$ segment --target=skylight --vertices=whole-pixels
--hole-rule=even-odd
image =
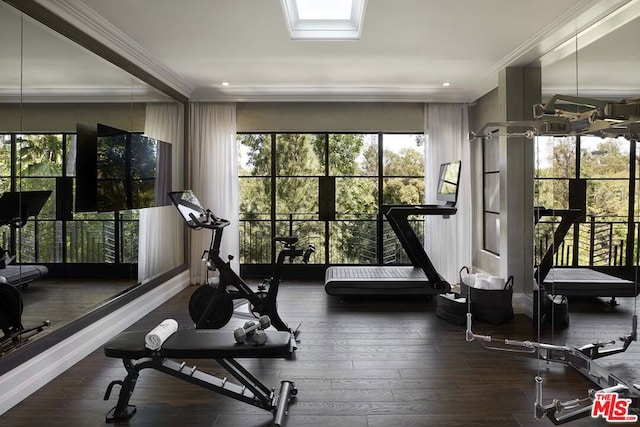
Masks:
[[[325,40],[356,40],[360,38],[363,17],[367,0],[281,0],[284,13],[287,21],[291,39],[302,40],[306,39]]]
[[[349,0],[294,0],[298,13],[298,18],[301,20],[350,20],[352,15],[352,9],[353,1]]]

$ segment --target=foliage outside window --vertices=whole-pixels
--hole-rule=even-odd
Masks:
[[[36,219],[30,218],[24,227],[14,230],[7,226],[0,227],[0,245],[14,255],[17,263],[104,263],[109,264],[137,262],[137,211],[94,213],[58,212],[56,204],[59,189],[64,180],[71,180],[72,193],[75,186],[76,134],[57,134],[0,134],[0,192],[19,191],[50,190],[52,194]]]
[[[637,162],[635,152],[635,142],[620,138],[602,138],[590,136],[574,137],[536,137],[536,154],[535,205],[558,209],[569,208],[569,180],[577,178],[586,179],[587,186],[586,201],[586,216],[567,235],[562,244],[555,261],[556,265],[595,266],[630,265],[637,262],[637,239],[635,235],[638,219],[629,221],[630,211],[632,216],[635,204],[634,193],[630,192],[638,178],[630,175],[630,162]],[[557,223],[558,218],[537,225],[537,247],[545,248]],[[627,252],[630,248],[632,256],[627,261]],[[539,250],[535,255],[540,256]]]
[[[317,250],[312,262],[323,264],[365,264],[381,262],[384,242],[378,236],[387,235],[380,211],[380,203],[424,203],[424,152],[422,135],[402,134],[285,133],[261,134],[238,134],[239,154],[241,235],[241,262],[245,264],[269,263],[275,255],[270,240],[275,235],[296,235],[301,242],[314,244]],[[333,208],[330,220],[320,218],[319,191],[329,185]],[[389,262],[397,261],[400,254],[395,246]]]

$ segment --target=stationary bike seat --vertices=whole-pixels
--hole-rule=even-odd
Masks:
[[[276,242],[281,242],[285,244],[286,245],[292,245],[298,242],[299,238],[292,236],[283,237],[285,236],[277,236],[279,237],[275,237],[272,239]]]

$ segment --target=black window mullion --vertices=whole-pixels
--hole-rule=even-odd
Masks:
[[[67,261],[67,226],[68,216],[66,210],[63,215],[60,215],[61,219],[61,238],[62,242],[61,255],[61,263],[66,265]],[[66,182],[68,178],[67,175],[67,168],[68,160],[67,156],[68,150],[68,140],[70,137],[70,135],[65,133],[63,134],[62,149],[62,177],[64,192],[67,188]],[[72,197],[72,194],[64,194],[65,202],[67,198]],[[55,225],[54,227],[54,243],[55,241]]]
[[[10,140],[10,153],[11,157],[10,166],[10,191],[15,192],[17,187],[16,178],[17,180],[17,137],[15,133],[12,133]]]
[[[329,256],[330,248],[330,221],[325,219],[324,224],[324,232],[325,236],[324,241],[325,252],[324,257],[324,264],[328,266],[330,258]],[[329,176],[329,134],[325,132],[324,137],[325,157],[324,172],[324,176]],[[334,196],[334,207],[336,204],[335,196],[337,198],[337,193]],[[335,208],[334,210],[334,221],[335,219]]]
[[[270,133],[271,155],[271,166],[270,164],[271,172],[270,171],[271,179],[271,211],[270,215],[271,229],[271,263],[275,265],[276,259],[276,245],[273,239],[276,235],[276,208],[277,210],[276,201],[276,165],[277,161],[276,144],[276,133]]]
[[[638,172],[636,167],[637,157],[637,144],[636,140],[630,140],[630,153],[629,164],[630,168],[629,175],[629,198],[628,207],[627,228],[625,262],[625,266],[630,267],[633,265],[634,253],[635,243],[634,245],[635,233],[635,204],[636,182]]]
[[[382,133],[378,133],[378,207],[378,212],[376,216],[377,242],[377,260],[378,264],[383,264],[384,260],[384,256],[383,252],[384,246],[384,220],[382,212],[382,206],[384,202],[383,197],[384,174],[383,165],[384,142]]]

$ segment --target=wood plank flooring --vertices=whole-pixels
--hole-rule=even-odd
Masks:
[[[301,323],[300,343],[295,360],[264,359],[240,361],[266,384],[278,387],[281,380],[294,380],[299,391],[296,401],[290,408],[286,426],[409,427],[437,426],[446,427],[518,427],[551,426],[550,420],[534,420],[535,375],[544,377],[544,401],[584,398],[593,384],[575,371],[556,364],[545,364],[524,355],[486,350],[478,343],[465,342],[463,327],[452,325],[435,316],[436,302],[417,298],[349,299],[327,296],[321,283],[297,283],[282,285],[279,298],[279,312],[294,327]],[[106,413],[116,404],[118,387],[106,402],[102,398],[110,381],[124,378],[125,372],[120,360],[104,357],[101,348],[0,417],[1,426],[104,426]],[[166,426],[267,427],[273,414],[147,369],[141,373],[131,403],[137,406],[137,414],[127,422],[116,425],[143,426]],[[540,340],[557,344],[583,345],[592,341],[612,339],[629,332],[635,307],[635,299],[620,298],[618,307],[612,308],[602,300],[578,300],[570,302],[571,324],[567,330],[551,332],[547,327]],[[167,317],[175,318],[184,329],[192,324],[187,310],[189,297],[196,288],[190,287],[138,322],[131,329],[149,330]],[[503,338],[538,340],[537,330],[526,316],[517,316],[513,322],[498,327],[475,322],[473,331]],[[612,369],[640,382],[640,344],[634,343],[626,353],[611,357],[606,363]],[[567,424],[574,427],[607,425],[602,419],[586,418]],[[213,361],[185,361],[201,369],[223,374]],[[230,331],[244,323],[245,319],[234,319],[222,329]]]
[[[39,338],[87,313],[109,299],[131,287],[135,284],[133,280],[112,280],[106,281],[75,279],[51,279],[47,278],[33,282],[20,288],[23,300],[22,324],[26,327],[37,324],[48,319],[52,325],[31,339],[33,340]]]

